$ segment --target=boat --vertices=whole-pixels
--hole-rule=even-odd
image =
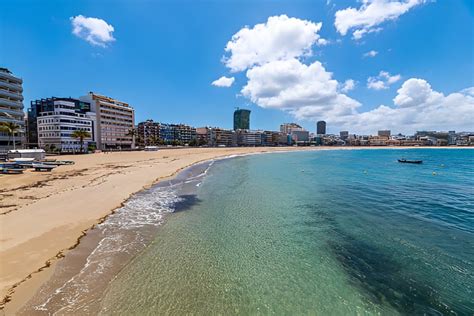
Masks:
[[[35,171],[42,172],[42,171],[51,172],[52,170],[52,169],[56,168],[56,166],[41,164],[43,163],[35,163],[37,164],[32,164],[32,168],[36,169],[35,170]]]
[[[398,162],[401,163],[407,163],[416,164],[420,164],[424,161],[420,160],[412,160],[402,159],[398,159]]]

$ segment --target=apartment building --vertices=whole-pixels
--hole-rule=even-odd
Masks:
[[[134,147],[133,141],[133,137],[128,133],[134,129],[134,117],[135,119],[134,109],[127,103],[105,96],[97,94],[93,92],[89,92],[89,94],[80,98],[81,101],[90,103],[92,112],[96,113],[97,126],[96,135],[97,148],[103,150],[126,149],[130,149]]]
[[[191,140],[196,139],[196,128],[185,124],[168,124],[160,123],[160,138],[163,142],[168,143],[178,142],[180,143],[187,144],[191,142]]]
[[[160,123],[156,122],[152,120],[147,120],[147,121],[139,123],[137,127],[137,137],[136,141],[138,146],[144,146],[157,145],[160,139]]]
[[[237,142],[237,137],[236,133],[232,130],[228,130],[216,127],[202,127],[196,129],[198,143],[202,143],[208,146],[213,147],[231,147],[236,146]]]
[[[237,133],[237,145],[240,146],[262,146],[264,142],[265,136],[265,134],[261,131],[242,130],[238,130]]]
[[[25,128],[25,124],[23,108],[23,98],[22,94],[23,90],[22,86],[23,80],[15,76],[6,68],[0,68],[0,122],[9,123],[14,123],[20,127],[15,135],[10,135],[6,132],[0,130],[0,148],[5,149],[15,141],[15,147],[21,147],[24,142]]]

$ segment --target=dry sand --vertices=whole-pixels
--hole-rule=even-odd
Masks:
[[[309,148],[199,148],[165,149],[155,152],[133,152],[107,153],[58,157],[62,160],[74,160],[76,165],[58,167],[50,173],[27,171],[22,175],[0,175],[0,280],[0,308],[7,314],[12,314],[30,298],[51,273],[51,266],[69,250],[75,247],[87,230],[102,220],[125,201],[129,196],[158,181],[172,176],[182,169],[193,164],[210,159],[232,155],[267,152],[308,149]]]

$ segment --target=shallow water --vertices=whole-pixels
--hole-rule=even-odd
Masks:
[[[157,230],[152,243],[117,275],[100,300],[101,314],[128,315],[177,314],[366,314],[473,314],[474,250],[474,150],[412,149],[408,150],[367,150],[303,152],[242,157],[215,163],[201,182],[191,184],[193,189],[179,195],[183,204],[178,204],[180,212],[171,213]],[[401,157],[425,160],[422,165],[399,164],[396,160]],[[144,195],[144,199],[156,197]]]

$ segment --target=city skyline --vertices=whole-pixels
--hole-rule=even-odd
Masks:
[[[384,1],[345,1],[336,3],[332,1],[269,4],[257,3],[258,14],[252,12],[249,4],[230,3],[230,7],[242,13],[230,18],[226,9],[214,3],[193,3],[180,12],[176,5],[168,3],[148,4],[131,9],[128,2],[119,2],[111,11],[107,4],[91,7],[87,1],[78,7],[61,2],[51,2],[41,7],[35,2],[24,1],[24,7],[8,4],[0,22],[3,38],[10,34],[12,50],[2,50],[0,56],[1,64],[23,79],[25,109],[30,101],[46,97],[78,97],[92,90],[128,102],[136,109],[136,123],[150,118],[158,121],[183,123],[195,126],[217,126],[231,129],[233,108],[237,106],[252,111],[252,124],[255,129],[276,130],[282,122],[297,122],[311,132],[315,129],[315,121],[327,120],[329,133],[336,134],[343,130],[359,134],[374,134],[381,129],[391,129],[393,133],[413,134],[418,130],[470,131],[474,111],[472,49],[467,38],[472,38],[472,29],[468,27],[473,20],[473,4],[467,1],[456,1],[449,4],[415,0],[396,2],[401,6],[389,14],[382,10],[377,24],[364,14],[370,9],[387,9]],[[283,44],[271,52],[254,45],[255,38],[269,38],[268,47],[283,40]],[[191,19],[194,10],[205,16],[214,16],[216,21]],[[441,15],[446,19],[446,30],[433,26]],[[182,27],[170,20],[180,14],[185,18]],[[299,34],[295,41],[280,34]],[[128,18],[120,20],[119,15],[127,9]],[[28,50],[25,43],[28,39],[35,48]],[[353,23],[356,17],[365,19],[361,24]],[[261,59],[247,58],[257,52]],[[418,43],[417,39],[429,39],[428,43]],[[131,22],[138,16],[143,17],[139,22]],[[163,20],[152,19],[154,13]],[[447,42],[452,32],[457,35]],[[267,90],[275,85],[276,91]]]

